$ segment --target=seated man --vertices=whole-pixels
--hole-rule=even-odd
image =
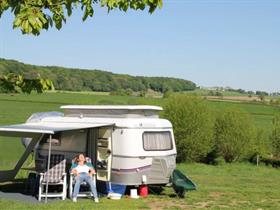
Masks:
[[[79,192],[81,183],[85,181],[87,183],[88,183],[91,189],[91,191],[94,197],[95,202],[99,202],[95,184],[94,183],[92,179],[92,175],[95,174],[95,171],[92,165],[86,164],[85,156],[83,154],[79,154],[75,159],[75,163],[76,163],[72,168],[71,172],[76,176],[75,179],[76,182],[75,183],[73,195],[73,202],[77,202],[77,196]]]

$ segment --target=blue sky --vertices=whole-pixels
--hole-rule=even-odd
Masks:
[[[202,86],[228,86],[250,90],[280,91],[280,1],[276,0],[223,0],[208,1],[194,0],[163,0],[164,4],[163,8],[151,15],[146,12],[138,12],[132,11],[125,13],[114,11],[109,14],[103,9],[97,7],[95,16],[83,23],[81,19],[82,14],[77,9],[60,31],[53,29],[43,33],[38,37],[27,35],[22,35],[20,31],[12,29],[12,14],[6,13],[0,20],[0,57],[19,60],[26,63],[44,65],[53,65],[103,70],[134,75],[157,76],[168,76],[189,79]]]

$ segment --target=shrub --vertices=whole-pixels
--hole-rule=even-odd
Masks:
[[[115,96],[131,96],[133,94],[133,90],[131,89],[125,89],[127,90],[123,89],[118,89],[115,91],[110,92],[110,95]]]
[[[258,94],[259,99],[263,102],[265,101],[265,95],[264,94],[260,94],[259,96]]]
[[[220,156],[216,158],[215,158],[213,162],[214,165],[224,165],[226,163],[224,157]]]
[[[139,96],[141,97],[145,97],[146,95],[146,91],[140,91]]]
[[[263,163],[268,166],[268,165],[272,165],[271,166],[276,168],[280,167],[280,160],[279,158],[263,157],[260,159],[261,164],[262,163]]]
[[[213,92],[212,90],[208,92],[209,97],[210,96],[214,96],[215,95],[214,90]]]
[[[252,121],[247,113],[232,109],[233,110],[227,110],[220,112],[216,119],[215,126],[215,144],[216,150],[219,154],[219,155],[223,156],[226,162],[231,162],[239,160],[248,153],[248,149],[252,143],[252,132],[253,130],[252,125]]]
[[[246,159],[251,159],[257,156],[264,156],[270,153],[271,149],[271,143],[269,140],[267,135],[265,135],[264,129],[259,129],[259,128],[253,130],[252,135],[253,139],[252,140],[252,144],[249,148],[248,154],[248,158]]]
[[[279,114],[275,116],[273,120],[273,124],[272,133],[270,137],[272,142],[273,152],[273,153],[276,157],[280,157],[280,116]]]
[[[174,92],[170,91],[166,91],[165,93],[164,91],[163,98],[169,98],[172,94]]]
[[[125,90],[125,94],[128,96],[132,96],[133,94],[133,90],[129,88]]]
[[[217,96],[222,97],[223,95],[221,92],[217,91],[216,90],[215,96]]]
[[[207,106],[206,102],[202,99],[197,97],[179,94],[173,95],[168,98],[165,106],[164,117],[172,122],[177,148],[177,162],[188,161],[199,161],[206,157],[206,156],[213,148],[213,124],[212,115]]]

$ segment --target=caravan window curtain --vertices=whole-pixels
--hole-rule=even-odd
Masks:
[[[170,150],[173,148],[172,145],[172,139],[171,134],[169,131],[165,131],[163,132],[144,132],[143,135],[143,144],[144,150],[149,151],[159,151]]]

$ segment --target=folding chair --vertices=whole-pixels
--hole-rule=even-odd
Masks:
[[[61,197],[65,201],[66,195],[67,184],[66,179],[67,177],[65,172],[66,168],[66,161],[64,157],[64,155],[53,154],[50,158],[50,170],[45,172],[46,173],[40,173],[38,199],[40,202],[42,197],[46,198],[47,197]],[[57,185],[58,186],[62,186],[62,192],[55,192],[47,193],[47,196],[46,193],[46,189],[44,189],[47,183],[47,181],[49,186],[53,186]],[[48,159],[48,157],[45,158]]]
[[[92,197],[93,195],[90,190],[90,186],[85,182],[84,181],[81,185],[80,191],[77,196],[78,197]],[[70,171],[69,189],[69,196],[70,200],[72,198],[75,182],[75,175]],[[89,157],[86,157],[86,161],[88,166],[91,167],[93,167],[91,160]],[[95,187],[96,185],[96,176],[95,173],[92,177]],[[73,161],[72,160],[72,165],[70,170],[72,170],[77,164]],[[87,188],[87,190],[84,189]]]

